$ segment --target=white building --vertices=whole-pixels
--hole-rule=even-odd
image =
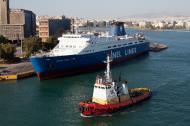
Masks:
[[[186,29],[189,29],[190,31],[190,21],[188,23],[187,21],[185,25]]]
[[[167,27],[167,24],[165,22],[161,21],[159,22],[157,22],[152,25],[156,28],[160,28],[161,29]]]
[[[176,25],[174,26],[179,27],[185,27],[185,22],[183,21],[178,21]]]
[[[148,21],[141,21],[143,22],[139,22],[139,27],[142,28],[148,28],[153,25],[152,24],[152,23]]]
[[[142,21],[144,22],[139,22],[139,27],[141,28],[145,28],[146,26],[146,22]]]

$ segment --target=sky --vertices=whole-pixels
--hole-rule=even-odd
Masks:
[[[10,0],[10,8],[18,9],[27,9],[33,11],[36,15],[41,16],[45,15],[54,16],[59,16],[64,15],[68,17],[90,18],[102,19],[113,18],[124,18],[136,16],[169,16],[181,15],[182,16],[190,16],[190,0]]]

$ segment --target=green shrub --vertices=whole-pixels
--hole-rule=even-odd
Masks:
[[[31,56],[31,54],[36,52],[40,50],[41,48],[41,42],[39,38],[37,37],[28,37],[30,38],[25,38],[23,44],[23,48],[26,54],[26,58],[27,57]]]
[[[2,59],[9,60],[13,60],[11,59],[15,58],[15,55],[14,55],[16,51],[16,49],[14,45],[10,44],[0,44],[0,56]]]
[[[0,44],[4,44],[8,43],[8,39],[1,35],[0,36]]]

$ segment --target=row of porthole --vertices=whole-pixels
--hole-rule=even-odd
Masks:
[[[67,45],[64,47],[69,48],[76,48],[76,46],[69,45],[71,46]]]
[[[106,89],[110,89],[111,87],[110,86],[105,88],[106,87],[94,86],[95,88]]]
[[[82,38],[80,37],[76,36],[78,37],[74,36],[76,37],[72,36],[64,36],[64,38]]]
[[[94,50],[87,50],[83,51],[87,53],[88,52],[94,52]]]
[[[121,45],[113,45],[115,46],[110,47],[112,46],[108,46],[108,48],[114,48],[118,46],[118,47],[123,46]],[[130,43],[126,44],[123,44],[124,47],[125,46],[129,44],[133,44],[134,43]],[[139,42],[134,42],[137,43]]]
[[[65,45],[67,46],[62,45],[64,46],[59,46],[59,48],[77,48],[77,46],[73,45]],[[78,46],[78,48],[82,48],[82,46]]]

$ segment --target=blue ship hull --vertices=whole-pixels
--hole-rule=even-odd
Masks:
[[[110,50],[82,55],[59,56],[49,57],[31,57],[30,60],[34,69],[37,74],[39,79],[47,79],[54,78],[62,76],[67,76],[96,70],[99,68],[104,68],[105,64],[102,62],[105,61],[107,55],[110,54],[112,55],[113,63],[114,64],[131,59],[137,56],[147,52],[149,51],[149,43],[147,42],[143,43],[124,47]]]

